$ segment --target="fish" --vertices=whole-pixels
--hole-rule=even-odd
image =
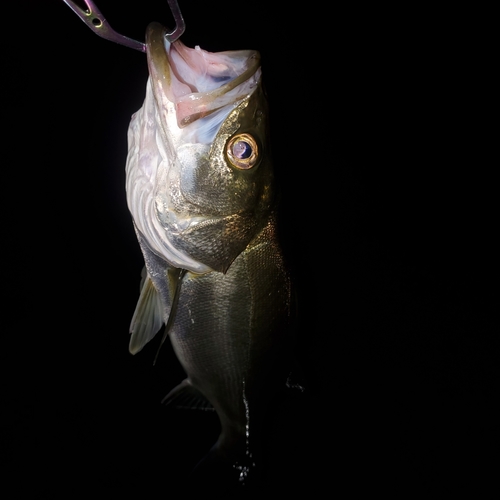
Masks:
[[[163,404],[171,407],[215,410],[220,421],[220,436],[193,471],[194,476],[220,484],[224,482],[245,485],[260,476],[261,432],[272,395],[286,384],[295,336],[294,284],[279,236],[279,194],[276,184],[270,141],[269,106],[263,84],[259,51],[253,50],[212,52],[186,46],[178,39],[172,42],[165,36],[166,28],[154,21],[146,29],[146,50],[149,75],[143,105],[132,117],[127,133],[126,196],[133,225],[144,260],[139,297],[130,325],[129,352],[135,356],[164,328],[160,346],[168,339],[186,375],[185,379],[165,396]]]

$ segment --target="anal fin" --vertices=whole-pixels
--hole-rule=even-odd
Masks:
[[[187,378],[168,393],[162,401],[162,404],[166,406],[178,409],[200,410],[209,411],[215,411],[212,405],[205,397],[205,396],[192,385]]]

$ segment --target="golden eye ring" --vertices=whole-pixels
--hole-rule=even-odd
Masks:
[[[226,151],[227,157],[230,163],[237,168],[246,170],[252,168],[257,162],[259,155],[259,149],[256,141],[251,135],[244,133],[236,135],[229,140],[226,147]]]

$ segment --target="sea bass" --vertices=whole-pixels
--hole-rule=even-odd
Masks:
[[[259,52],[251,50],[211,53],[198,48],[188,48],[179,40],[169,42],[161,25],[154,22],[147,27],[146,42],[149,73],[144,104],[132,117],[128,133],[128,155],[126,165],[127,202],[145,262],[141,292],[131,324],[130,353],[137,354],[163,327],[188,378],[167,395],[164,403],[182,406],[188,399],[194,407],[209,402],[217,412],[221,425],[221,434],[200,467],[217,465],[243,483],[255,473],[260,429],[269,398],[280,384],[285,385],[288,373],[287,361],[292,343],[292,284],[277,236],[277,200],[269,142],[268,107],[262,85]]]

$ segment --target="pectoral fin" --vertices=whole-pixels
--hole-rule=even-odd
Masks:
[[[185,269],[173,268],[169,268],[167,272],[170,284],[171,289],[173,294],[171,307],[169,315],[166,324],[163,336],[159,346],[154,360],[153,365],[156,364],[157,359],[160,352],[161,348],[165,341],[175,318],[180,292],[180,286],[181,282],[187,271]]]
[[[145,269],[144,269],[140,296],[131,322],[130,331],[131,336],[129,346],[129,350],[131,354],[136,354],[151,340],[161,328],[163,324],[162,306],[160,296]]]

